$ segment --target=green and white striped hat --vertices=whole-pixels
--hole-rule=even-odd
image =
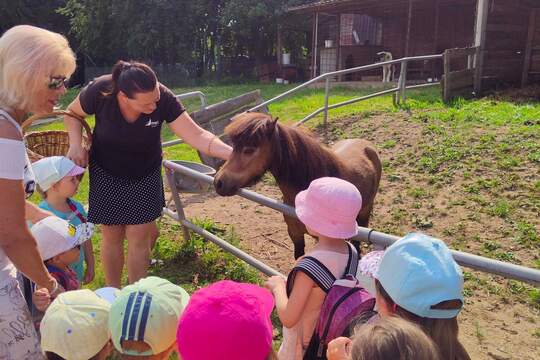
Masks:
[[[109,318],[109,328],[114,346],[120,353],[137,356],[141,356],[158,354],[168,349],[174,342],[176,338],[176,331],[179,318],[189,300],[189,295],[184,289],[162,278],[149,276],[123,288],[111,307]],[[141,352],[121,348],[123,341],[141,341],[146,343],[151,349],[145,352]]]

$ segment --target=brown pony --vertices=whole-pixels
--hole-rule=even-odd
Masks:
[[[293,206],[296,194],[308,187],[312,180],[328,176],[342,178],[354,184],[360,190],[363,200],[363,206],[357,217],[359,226],[367,227],[375,196],[377,192],[381,175],[381,163],[376,150],[370,142],[360,139],[348,139],[337,142],[331,149],[321,144],[310,134],[300,129],[284,125],[272,119],[269,115],[261,113],[244,113],[235,117],[233,122],[224,130],[233,143],[233,152],[228,161],[224,164],[215,177],[214,184],[217,193],[223,196],[230,196],[235,194],[239,188],[251,185],[259,180],[267,170],[272,173],[283,195],[283,199],[286,204]],[[301,222],[285,215],[289,235],[294,244],[294,257],[298,258],[304,254],[306,228]]]

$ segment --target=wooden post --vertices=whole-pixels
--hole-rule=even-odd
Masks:
[[[434,37],[433,50],[433,54],[437,54],[438,52],[438,43],[439,33],[440,13],[439,0],[435,0],[434,2],[435,10],[435,14]],[[429,63],[431,63],[431,77],[436,77],[436,66],[438,62],[433,60]]]
[[[340,70],[344,69],[344,66],[342,66],[342,50],[340,42],[341,34],[341,13],[337,14],[337,42],[336,40],[337,46],[337,69],[335,70]],[[339,75],[337,78],[337,82],[341,82],[343,78],[343,75]]]
[[[405,50],[404,55],[405,57],[409,56],[410,38],[411,25],[412,13],[412,6],[413,2],[414,1],[410,0],[408,2],[408,15],[407,22],[406,37]]]
[[[528,33],[527,38],[524,56],[524,62],[522,75],[521,86],[523,87],[527,85],[528,79],[528,75],[530,66],[533,40],[534,36],[536,20],[536,14],[537,10],[533,9],[530,14],[529,17]]]
[[[444,80],[443,85],[443,101],[446,102],[450,99],[450,59],[448,51],[446,49],[443,55],[443,76]]]
[[[282,41],[281,30],[281,26],[279,23],[277,26],[277,38],[276,49],[277,63],[280,68],[282,64]]]
[[[479,96],[482,90],[482,78],[484,58],[486,35],[487,24],[489,4],[489,0],[477,0],[477,9],[475,27],[475,41],[474,46],[479,48],[478,50],[475,63],[476,67],[475,79],[474,84],[474,89],[476,96]]]
[[[318,23],[319,13],[317,12],[315,13],[314,28],[314,34],[313,39],[314,37],[313,56],[313,72],[312,76],[313,78],[317,76],[317,65],[318,61],[317,56],[318,56],[317,52],[318,48]]]
[[[435,15],[434,36],[434,40],[433,53],[435,54],[437,53],[438,45],[439,26],[440,18],[439,0],[435,0],[434,2],[435,10]]]

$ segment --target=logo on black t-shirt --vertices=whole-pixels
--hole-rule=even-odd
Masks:
[[[148,121],[145,125],[147,127],[155,127],[159,125],[159,121],[152,121],[152,120],[150,117]]]

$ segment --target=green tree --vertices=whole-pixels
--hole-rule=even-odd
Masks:
[[[66,34],[69,28],[67,19],[54,11],[65,4],[67,0],[51,0],[47,1],[37,0],[5,0],[0,2],[0,34],[13,26],[21,24],[28,24],[41,27],[58,32]]]

